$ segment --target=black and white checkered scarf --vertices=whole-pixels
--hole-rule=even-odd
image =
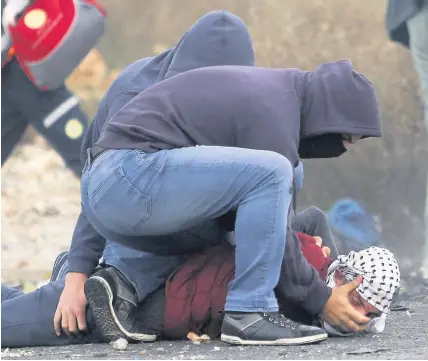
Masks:
[[[367,330],[369,332],[382,332],[385,325],[386,316],[390,310],[392,299],[400,284],[400,273],[397,261],[394,256],[389,250],[377,247],[371,247],[358,252],[351,251],[347,256],[342,255],[334,262],[330,265],[325,282],[329,287],[335,287],[335,282],[334,275],[336,270],[341,271],[347,280],[351,281],[358,276],[362,276],[363,282],[358,286],[357,291],[361,297],[378,310],[382,312],[381,316],[373,319]],[[332,329],[328,323],[326,329]],[[343,335],[341,331],[337,330],[339,335]],[[326,324],[325,320],[322,324]]]

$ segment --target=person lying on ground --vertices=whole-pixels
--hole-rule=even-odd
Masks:
[[[85,316],[88,326],[88,332],[73,333],[66,329],[62,330],[59,336],[55,335],[52,319],[65,284],[65,280],[69,265],[69,252],[63,252],[57,258],[54,264],[51,280],[48,284],[33,292],[25,294],[12,287],[2,286],[2,347],[48,346],[52,346],[84,342],[100,342],[124,336],[130,338],[115,323],[125,319],[120,316],[127,317],[128,322],[132,324],[129,328],[134,329],[136,334],[158,334],[159,327],[157,323],[153,326],[153,320],[158,320],[159,309],[153,304],[164,305],[165,301],[159,301],[159,297],[164,297],[164,287],[169,274],[165,276],[165,281],[158,286],[162,291],[156,291],[147,297],[141,302],[137,302],[137,298],[126,275],[118,269],[102,260],[99,268],[105,269],[108,276],[106,280],[112,283],[110,288],[114,294],[113,311],[107,306],[105,310],[106,317],[98,321],[98,328],[89,306],[85,311]],[[303,232],[308,229],[324,237],[330,237],[325,227],[326,221],[324,213],[316,207],[310,207],[297,214],[292,224],[296,231]],[[110,328],[107,333],[99,331],[100,327],[104,330],[109,328],[104,323],[110,323]],[[298,179],[303,183],[303,171]],[[147,274],[153,276],[153,271],[148,270]],[[330,238],[329,242],[334,244],[334,240]],[[163,314],[162,306],[160,306],[160,313]],[[152,319],[148,319],[149,315],[154,315]],[[24,296],[16,301],[17,296]]]
[[[253,345],[286,345],[321,341],[324,336],[322,329],[309,335],[298,325],[292,328],[281,327],[279,323],[278,303],[274,293],[283,265],[288,270],[284,274],[286,298],[298,302],[312,315],[321,314],[330,323],[354,331],[363,330],[371,320],[355,311],[347,297],[348,287],[342,286],[332,290],[322,282],[304,258],[290,228],[288,215],[293,191],[294,169],[300,159],[338,157],[361,138],[382,136],[378,104],[373,86],[363,75],[353,70],[351,62],[345,60],[321,65],[312,71],[235,66],[215,66],[188,71],[155,84],[138,95],[107,120],[97,144],[88,150],[88,157],[81,183],[82,206],[89,222],[105,239],[162,257],[162,250],[181,253],[174,242],[146,237],[162,236],[200,225],[235,210],[236,270],[235,277],[229,288],[221,339],[227,343]],[[89,294],[88,302],[102,302],[102,294]],[[100,281],[98,291],[105,292],[103,282],[94,275],[86,284]],[[283,257],[286,244],[289,248],[283,263]],[[101,312],[101,303],[93,310]],[[186,238],[185,245],[194,246]]]
[[[150,295],[138,308],[136,315],[136,321],[142,332],[157,334],[159,339],[184,339],[191,331],[198,335],[207,334],[213,339],[218,337],[220,333],[221,321],[218,316],[224,306],[228,283],[234,271],[233,248],[225,245],[195,255],[172,274],[166,283],[166,287],[162,287]],[[51,283],[33,292],[25,294],[14,289],[2,285],[2,347],[56,346],[79,343],[94,343],[111,341],[103,336],[92,316],[90,304],[87,310],[88,332],[75,335],[62,333],[59,337],[55,335],[51,320],[63,286],[67,265],[67,256],[66,252],[58,256],[53,268]],[[341,256],[337,262],[329,257],[329,249],[325,247],[321,248],[319,240],[299,232],[299,237],[303,254],[327,283],[333,287],[351,279],[349,269],[355,274],[362,274],[365,279],[370,281],[375,273],[371,267],[362,268],[362,262],[355,264],[355,260],[361,256],[366,259],[369,251],[346,257]],[[350,290],[349,297],[355,308],[373,318],[370,330],[379,332],[383,330],[385,317],[381,316],[382,322],[377,321],[380,311],[365,300],[370,296],[361,296],[358,287],[356,292]],[[287,302],[279,297],[280,305],[289,311],[291,317],[303,322],[320,324],[331,334],[345,335],[344,331],[333,327],[318,318],[305,318],[305,314],[294,312]],[[371,263],[375,264],[374,270],[380,270],[376,277],[381,280],[385,272],[380,262],[382,257],[390,258],[390,263],[395,266],[395,259],[387,250],[372,249],[375,258]],[[384,283],[393,291],[399,281],[399,272],[393,267],[389,272],[393,279]],[[126,336],[118,333],[117,338]],[[372,293],[373,286],[367,290]],[[336,285],[332,283],[332,274]],[[204,264],[202,268],[198,266]]]
[[[180,251],[170,250],[166,246],[162,257],[155,257],[150,253],[125,247],[118,243],[108,242],[104,250],[105,239],[90,225],[82,209],[73,234],[69,257],[69,271],[55,317],[55,323],[58,333],[61,328],[72,333],[86,330],[85,310],[87,302],[83,288],[87,277],[93,274],[102,251],[104,263],[117,269],[127,280],[128,292],[132,293],[136,304],[141,302],[151,293],[164,284],[169,274],[187,258],[187,254],[208,244],[211,239],[222,239],[227,234],[220,220],[209,220],[198,227],[161,237],[150,237],[153,243],[165,244],[174,243]],[[203,67],[221,65],[233,65],[254,66],[255,60],[251,38],[246,25],[240,18],[226,11],[213,11],[203,16],[190,27],[175,46],[156,56],[137,60],[122,71],[112,84],[100,102],[97,112],[86,133],[82,147],[83,164],[86,160],[87,150],[97,142],[104,124],[122,107],[140,93],[155,83],[189,70]],[[154,335],[141,334],[132,329],[132,325],[123,323],[122,330],[127,336],[149,341],[154,339]],[[135,311],[130,302],[127,309],[121,309],[124,320]],[[186,244],[185,239],[191,244]]]
[[[234,251],[230,248],[218,246],[191,258],[169,278],[166,284],[166,297],[164,321],[162,332],[163,337],[184,338],[189,332],[199,335],[205,334],[212,338],[217,338],[221,332],[222,312],[224,308],[228,286],[233,277],[235,269],[234,260]],[[383,332],[387,315],[390,311],[392,299],[400,284],[400,271],[394,256],[390,251],[377,247],[371,247],[358,252],[351,251],[347,256],[339,256],[338,260],[332,261],[327,247],[320,247],[317,239],[308,235],[298,234],[303,254],[318,273],[320,278],[332,289],[346,285],[348,292],[347,296],[356,311],[372,319],[365,332]],[[306,312],[298,303],[294,303],[283,296],[281,280],[276,289],[276,294],[280,308],[286,317],[297,322],[323,327],[330,335],[341,336],[348,336],[354,333],[337,326],[329,324],[321,314],[314,317]],[[283,317],[278,323],[284,327],[291,322]],[[176,308],[181,311],[175,314]]]

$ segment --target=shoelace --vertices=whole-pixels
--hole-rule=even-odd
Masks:
[[[275,314],[263,313],[263,316],[268,319],[268,321],[275,323],[273,324],[278,324],[282,327],[290,328],[293,330],[297,329],[296,328],[296,326],[294,322],[288,319],[283,315],[278,313]]]

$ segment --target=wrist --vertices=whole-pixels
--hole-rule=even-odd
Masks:
[[[66,284],[71,284],[69,283],[76,284],[84,284],[88,278],[86,274],[77,272],[68,272],[65,279]]]

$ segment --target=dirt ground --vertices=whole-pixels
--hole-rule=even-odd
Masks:
[[[1,258],[2,282],[7,282],[20,280],[31,281],[40,281],[48,278],[54,260],[60,251],[68,249],[75,224],[80,208],[79,182],[64,165],[60,157],[40,138],[36,138],[34,144],[24,144],[18,147],[1,171],[1,201],[2,205],[1,220],[1,229],[2,247]]]

